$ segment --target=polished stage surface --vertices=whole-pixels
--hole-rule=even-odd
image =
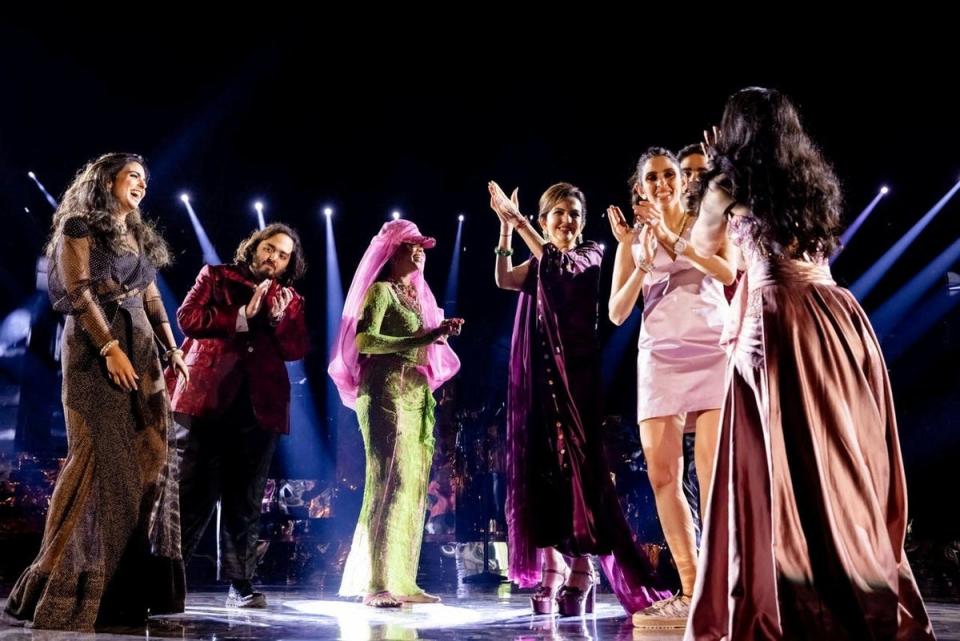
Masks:
[[[99,629],[96,634],[35,630],[0,626],[0,641],[27,640],[48,641],[98,639],[203,639],[213,641],[236,639],[255,641],[268,639],[365,641],[370,640],[507,640],[526,641],[549,640],[679,640],[683,631],[642,631],[633,629],[627,616],[611,594],[599,594],[595,614],[582,619],[529,615],[529,599],[525,593],[512,593],[504,586],[497,588],[470,588],[443,595],[443,603],[408,606],[398,610],[375,610],[355,601],[303,590],[265,589],[269,602],[268,608],[261,610],[239,610],[224,608],[225,591],[204,591],[190,593],[185,614],[153,617],[143,626],[122,628],[114,627]],[[960,641],[960,604],[927,603],[938,639]]]

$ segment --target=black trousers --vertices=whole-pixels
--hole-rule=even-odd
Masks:
[[[216,418],[196,417],[175,413],[180,464],[180,499],[183,559],[185,564],[189,561],[214,513],[217,501],[221,501],[221,522],[220,545],[222,554],[221,579],[229,581],[252,580],[256,567],[256,546],[259,535],[261,503],[278,435],[265,431],[257,424],[246,394],[239,394],[236,402],[224,415]]]

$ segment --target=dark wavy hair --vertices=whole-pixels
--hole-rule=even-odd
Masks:
[[[307,270],[307,264],[303,254],[303,250],[299,234],[289,225],[280,222],[268,225],[263,229],[254,231],[240,243],[235,253],[234,260],[235,264],[244,266],[249,269],[252,265],[257,248],[261,242],[279,233],[285,234],[293,240],[294,248],[291,254],[287,267],[277,279],[281,285],[288,286],[301,278]]]
[[[666,157],[676,167],[679,175],[680,167],[680,162],[676,156],[668,149],[660,146],[651,146],[645,151],[641,155],[635,165],[634,173],[628,178],[628,184],[632,192],[640,183],[642,178],[641,174],[645,163],[652,158],[660,156]]]
[[[838,236],[841,230],[842,195],[840,185],[833,169],[802,127],[798,111],[789,99],[777,90],[753,87],[738,91],[728,99],[721,122],[712,167],[700,185],[703,190],[712,178],[722,174],[733,197],[750,208],[756,220],[753,226],[754,242],[769,255],[790,258],[831,255],[839,245]]]
[[[676,155],[678,162],[681,162],[689,156],[698,154],[700,155],[704,155],[704,151],[699,144],[695,143],[684,146],[678,151]]]
[[[88,162],[78,173],[62,197],[53,218],[50,238],[46,247],[47,256],[52,256],[62,236],[65,220],[74,217],[82,218],[90,230],[94,240],[118,255],[127,250],[124,235],[114,216],[121,206],[112,192],[110,185],[127,165],[134,162],[139,163],[147,173],[147,166],[142,156],[129,153],[108,153]],[[167,244],[151,222],[143,218],[139,207],[126,215],[125,223],[140,243],[146,256],[153,265],[159,268],[169,265],[172,260]],[[149,177],[145,174],[144,181]]]

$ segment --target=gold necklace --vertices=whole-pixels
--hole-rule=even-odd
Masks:
[[[411,284],[405,284],[399,281],[393,280],[388,280],[390,284],[401,303],[413,311],[419,313],[420,307],[417,295],[416,288]]]
[[[668,230],[680,236],[681,236],[685,230],[689,216],[688,212],[684,211],[681,218],[680,223],[679,229],[675,230],[668,224],[666,224]]]

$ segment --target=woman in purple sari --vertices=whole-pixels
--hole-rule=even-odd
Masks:
[[[657,589],[654,568],[634,542],[605,461],[600,434],[602,417],[597,323],[601,249],[594,241],[581,242],[585,213],[584,193],[569,183],[554,184],[540,197],[539,224],[545,236],[538,234],[518,209],[516,191],[509,199],[495,182],[490,182],[491,207],[501,220],[500,241],[496,249],[496,284],[501,288],[520,292],[511,347],[508,400],[508,464],[507,511],[510,578],[522,587],[537,587],[531,599],[534,612],[579,615],[592,611],[597,582],[589,555],[601,555],[601,564],[624,607],[632,613],[668,594]],[[515,230],[534,256],[514,267],[510,240]]]

